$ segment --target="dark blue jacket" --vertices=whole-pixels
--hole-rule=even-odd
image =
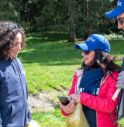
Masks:
[[[1,116],[0,121],[1,121],[0,126],[5,127],[26,127],[26,125],[30,120],[30,113],[28,109],[27,99],[28,97],[27,85],[25,76],[25,72],[22,64],[19,59],[12,59],[8,60],[0,59],[0,118]]]

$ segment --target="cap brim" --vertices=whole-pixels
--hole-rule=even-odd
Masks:
[[[120,8],[118,7],[110,11],[105,13],[105,16],[110,19],[113,19],[120,15],[122,13],[124,13],[124,8]]]
[[[83,44],[77,44],[76,43],[75,48],[80,49],[84,51],[89,51],[89,49],[86,43],[81,43]]]

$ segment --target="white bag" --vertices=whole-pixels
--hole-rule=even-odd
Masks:
[[[73,113],[67,117],[67,127],[89,127],[89,125],[85,116],[82,109],[82,105],[81,104],[77,104],[75,109]]]

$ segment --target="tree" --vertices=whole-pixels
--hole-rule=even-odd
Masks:
[[[43,0],[18,0],[20,1],[15,0],[11,0],[11,1],[14,5],[15,8],[18,13],[19,18],[21,22],[24,22],[28,25],[30,26],[27,26],[31,28],[31,31],[35,31],[37,30],[37,26],[36,17],[38,17],[40,15],[40,11],[39,11],[42,4],[43,4]]]
[[[111,5],[109,1],[110,0],[85,0],[81,1],[83,0],[78,0],[78,4],[80,5],[80,9],[78,17],[78,21],[77,26],[78,31],[82,31],[82,34],[84,38],[88,38],[86,37],[90,35],[89,34],[95,33],[99,32],[100,29],[104,29],[105,23],[104,25],[105,21],[107,24],[108,22],[105,17],[104,14],[104,13],[110,9]],[[104,28],[101,28],[102,27]]]
[[[55,21],[54,23],[55,19],[55,4],[56,0],[51,0],[53,1],[49,0],[46,0],[44,4],[45,5],[41,7],[40,10],[40,16],[36,18],[37,20],[37,24],[38,22],[39,29],[46,31],[48,30],[55,25]]]
[[[2,20],[6,20],[17,21],[18,19],[16,10],[15,10],[13,5],[9,0],[9,2],[6,0],[2,1],[4,0],[0,0],[0,19]]]
[[[74,42],[76,37],[75,36],[75,29],[76,19],[77,15],[76,10],[77,1],[75,0],[68,0],[66,1],[67,11],[68,18],[67,23],[66,21],[68,28],[67,26],[69,35],[68,37],[68,41],[70,42]]]
[[[18,18],[20,22],[26,24],[26,28],[30,28],[30,31],[37,31],[35,30],[44,31],[59,31],[67,32],[69,36],[68,37],[68,41],[73,42],[74,42],[76,37],[80,37],[87,38],[88,35],[94,33],[100,32],[104,32],[106,27],[110,24],[106,18],[104,17],[104,13],[110,9],[113,5],[114,4],[110,2],[114,2],[117,0],[60,0],[32,0],[18,0],[20,1],[14,0],[10,0],[9,4],[11,2]],[[7,11],[6,13],[10,15]]]

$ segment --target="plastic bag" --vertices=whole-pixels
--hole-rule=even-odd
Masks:
[[[28,127],[40,127],[40,125],[38,124],[39,123],[34,120],[31,120],[27,126]]]
[[[82,109],[82,105],[81,104],[77,104],[75,109],[73,113],[67,117],[67,127],[89,127],[89,125],[85,116]]]

